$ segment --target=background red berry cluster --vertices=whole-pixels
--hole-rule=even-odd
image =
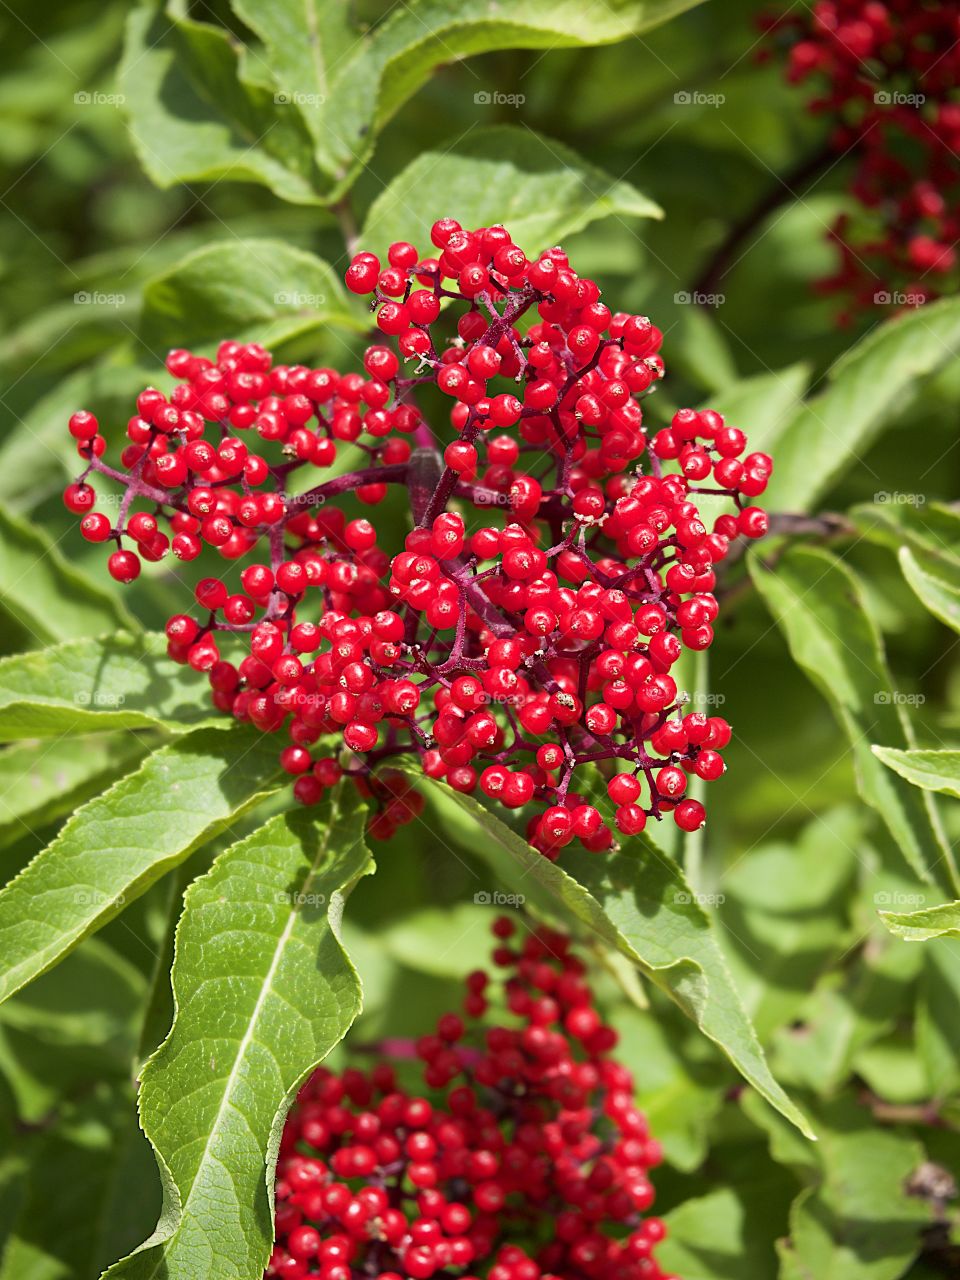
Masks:
[[[433,1032],[409,1044],[422,1066],[422,1089],[397,1081],[407,1045],[384,1045],[381,1060],[367,1070],[349,1067],[339,1074],[322,1067],[302,1088],[284,1129],[277,1175],[277,1241],[266,1275],[295,1280],[314,1274],[325,1280],[348,1280],[358,1272],[392,1280],[472,1276],[480,1269],[492,1280],[539,1280],[543,1277],[583,1276],[591,1280],[670,1280],[655,1262],[655,1247],[666,1233],[662,1220],[647,1214],[656,1197],[648,1174],[663,1156],[634,1100],[632,1073],[612,1056],[618,1037],[596,1011],[584,967],[563,934],[543,929],[510,946],[517,924],[502,916],[494,923],[496,982],[482,969],[468,975],[462,1012],[441,1015]]]

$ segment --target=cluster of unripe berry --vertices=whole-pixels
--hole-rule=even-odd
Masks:
[[[809,103],[810,110],[829,118],[833,127],[830,144],[837,159],[852,154],[856,163],[850,192],[866,213],[866,219],[841,215],[831,232],[841,258],[837,272],[822,282],[823,290],[845,292],[853,306],[870,306],[902,294],[906,305],[917,305],[937,294],[951,291],[958,282],[956,245],[960,237],[960,105],[955,92],[960,79],[960,9],[953,0],[820,0],[809,7],[795,6],[781,16],[764,19],[774,44],[785,47],[790,81],[814,80],[820,91]]]
[[[560,248],[529,261],[502,226],[467,232],[447,218],[431,228],[437,256],[425,258],[409,243],[392,244],[385,267],[372,254],[358,253],[345,273],[348,288],[370,298],[379,329],[397,343],[370,345],[360,374],[279,365],[257,344],[223,343],[214,360],[175,350],[166,365],[179,382],[169,396],[148,388],[138,399],[118,471],[106,465],[96,418],[81,411],[69,423],[88,468],[64,496],[88,540],[113,544],[108,570],[121,582],[136,578],[143,560],[195,560],[206,545],[220,554],[222,569],[194,585],[196,612],[177,614],[166,624],[170,655],[209,675],[215,706],[267,732],[287,731],[281,761],[300,801],[310,804],[346,771],[378,802],[373,834],[386,836],[417,813],[422,802],[402,776],[371,772],[400,753],[416,752],[427,774],[516,810],[535,803],[527,838],[550,858],[574,838],[599,852],[615,838],[596,801],[605,785],[615,830],[630,836],[669,812],[684,831],[703,825],[703,805],[685,795],[689,777],[719,778],[730,729],[721,718],[690,711],[671,671],[683,651],[708,647],[717,615],[716,568],[736,537],[762,537],[768,518],[753,502],[765,489],[773,464],[715,411],[681,410],[648,440],[640,401],[663,374],[660,331],[644,316],[611,313],[594,282],[576,275]],[[375,521],[332,502],[347,495],[375,508],[394,484],[408,490],[412,522],[402,548],[381,545]],[[450,400],[449,425],[436,436],[416,404],[419,391],[437,388]],[[119,481],[126,489],[115,521],[98,512],[90,472]],[[311,477],[333,466],[346,443],[363,452],[364,465],[313,484]],[[708,524],[698,508],[701,493],[725,504]],[[330,744],[340,734],[347,756]]]
[[[301,1090],[283,1132],[276,1181],[276,1244],[266,1275],[292,1280],[314,1275],[326,1280],[432,1280],[474,1280],[481,1273],[491,1280],[669,1280],[653,1255],[666,1230],[660,1218],[645,1215],[655,1199],[648,1172],[661,1161],[661,1149],[634,1103],[632,1074],[612,1057],[618,1035],[602,1021],[569,938],[549,930],[529,934],[520,946],[510,944],[516,925],[503,917],[493,925],[503,1007],[487,1020],[495,989],[487,972],[477,970],[467,978],[463,1014],[447,1013],[438,1020],[435,1031],[408,1046],[391,1043],[371,1071],[319,1069]],[[422,1061],[422,1091],[397,1079],[403,1053]]]

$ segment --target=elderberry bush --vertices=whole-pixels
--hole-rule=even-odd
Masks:
[[[193,612],[173,615],[166,626],[170,657],[208,675],[217,708],[289,741],[279,756],[299,801],[313,805],[344,773],[379,802],[370,831],[382,839],[420,812],[422,802],[405,777],[373,770],[407,753],[418,757],[424,774],[529,815],[528,840],[550,859],[573,840],[598,853],[612,846],[615,834],[589,796],[584,766],[602,766],[617,832],[630,837],[669,814],[683,832],[703,826],[704,805],[685,795],[690,775],[709,782],[722,776],[730,728],[723,718],[689,710],[672,670],[684,652],[708,649],[717,615],[716,572],[734,540],[762,537],[768,517],[753,501],[766,489],[773,463],[717,412],[682,409],[665,429],[648,434],[641,402],[664,375],[660,330],[645,316],[611,311],[595,281],[577,275],[560,247],[529,260],[502,225],[467,230],[448,217],[431,228],[434,257],[405,241],[391,244],[385,267],[372,253],[357,253],[345,273],[348,289],[370,299],[384,342],[366,348],[362,373],[279,365],[258,344],[222,343],[214,361],[176,349],[166,366],[180,380],[169,398],[150,388],[140,393],[117,471],[103,459],[107,441],[92,413],[78,410],[68,424],[88,467],[63,495],[88,541],[114,546],[106,564],[115,580],[131,582],[145,561],[194,560],[207,548],[243,565],[236,590],[221,571],[196,583]],[[350,492],[375,509],[392,484],[409,490],[411,527],[402,547],[381,545],[375,517],[346,520],[335,499]],[[97,511],[93,474],[125,486],[116,521]],[[348,442],[363,450],[365,466],[315,483]],[[429,387],[453,402],[443,413],[418,406]],[[341,758],[330,736],[338,734],[353,758]]]
[[[960,751],[960,513],[956,7],[939,0],[615,0],[406,0],[402,2],[61,0],[0,7],[0,283],[0,1280],[932,1280],[955,1275],[960,1244]]]

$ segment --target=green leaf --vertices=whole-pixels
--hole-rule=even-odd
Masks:
[[[110,729],[161,728],[172,733],[185,733],[204,723],[227,724],[209,705],[209,684],[203,675],[166,657],[166,638],[160,634],[132,636],[121,633],[99,640],[72,640],[46,649],[0,660],[0,736],[7,739],[73,736]]]
[[[465,227],[484,226],[502,222],[528,254],[535,254],[603,217],[662,217],[662,211],[628,182],[616,180],[563,145],[520,126],[503,125],[471,131],[449,147],[442,145],[417,157],[374,201],[359,239],[365,248],[384,254],[390,243],[399,240],[421,243],[431,222],[452,212]],[[443,182],[431,181],[429,176],[443,172]]]
[[[244,50],[223,29],[186,19],[172,3],[164,12],[149,4],[131,15],[121,76],[137,152],[148,174],[160,186],[200,180],[252,181],[265,185],[281,198],[297,202],[334,201],[351,186],[373,152],[379,131],[440,65],[496,49],[550,49],[603,44],[635,36],[694,6],[700,0],[631,0],[588,13],[574,0],[517,0],[507,12],[490,7],[486,0],[465,0],[453,8],[443,0],[411,0],[366,32],[353,23],[350,6],[321,4],[314,0],[234,0],[234,10],[263,43]],[[480,113],[488,109],[489,96],[476,98]],[[488,92],[478,77],[475,94]]]
[[[119,1251],[132,1247],[155,1215],[161,1200],[151,1180],[150,1149],[135,1123],[133,1090],[127,1080],[109,1087],[97,1085],[89,1095],[64,1107],[50,1131],[36,1136],[25,1198],[4,1252],[0,1280],[71,1280],[78,1276],[97,1276]]]
[[[907,941],[922,941],[942,937],[960,937],[960,902],[952,902],[909,913],[897,913],[881,911],[879,915],[884,924],[891,932]]]
[[[299,112],[275,100],[274,91],[245,78],[246,68],[236,43],[224,29],[188,19],[175,11],[180,6],[148,3],[131,11],[119,81],[126,103],[134,145],[143,168],[157,186],[167,188],[183,182],[229,180],[262,184],[282,199],[297,203],[316,203],[319,180],[313,160],[311,142]]]
[[[68,418],[78,408],[91,409],[106,423],[115,416],[125,421],[138,391],[157,380],[158,370],[123,362],[125,352],[121,347],[109,361],[88,365],[57,382],[53,389],[37,398],[7,429],[0,447],[0,498],[8,509],[20,512],[31,510],[46,498],[58,493],[79,470],[75,444],[66,429]]]
[[[143,1128],[155,1147],[164,1184],[164,1209],[154,1235],[139,1250],[109,1270],[108,1277],[204,1276],[261,1277],[272,1244],[272,1184],[283,1121],[300,1084],[344,1034],[361,1008],[361,981],[340,942],[339,929],[345,898],[359,878],[374,869],[363,841],[362,803],[353,789],[338,788],[319,818],[308,812],[280,815],[221,855],[211,870],[188,890],[177,937],[172,977],[177,1013],[170,1035],[142,1072],[140,1106]]]
[[[765,373],[741,380],[712,396],[701,408],[713,408],[722,413],[730,425],[740,428],[747,434],[750,448],[756,450],[767,451],[772,448],[786,424],[795,413],[809,382],[810,368],[807,364],[798,363],[772,373]]]
[[[912,746],[912,733],[904,704],[907,696],[896,689],[885,659],[881,637],[868,613],[860,584],[851,571],[834,555],[818,549],[794,547],[781,556],[774,569],[766,567],[758,554],[750,554],[749,565],[753,580],[787,640],[793,658],[823,694],[850,740],[861,796],[880,815],[914,871],[927,883],[957,883],[956,867],[930,799],[890,775],[870,750],[869,741],[879,738],[888,746]]]
[[[773,1240],[776,1222],[783,1220],[789,1201],[789,1192],[782,1177],[759,1177],[754,1173],[748,1182],[736,1187],[722,1186],[704,1195],[691,1197],[665,1215],[669,1235],[656,1251],[657,1262],[671,1273],[688,1280],[771,1280],[776,1273]]]
[[[0,929],[6,968],[0,979],[1,1001],[52,967],[88,935],[104,925],[171,868],[183,861],[193,850],[276,787],[276,744],[269,736],[235,727],[232,731],[200,730],[152,754],[137,771],[77,811],[54,840],[0,894]]]
[[[947,363],[960,349],[960,299],[948,298],[920,307],[881,324],[836,362],[827,375],[827,386],[769,435],[764,444],[775,453],[776,467],[763,501],[772,511],[811,511],[820,498],[830,490],[835,480],[860,465],[865,452],[898,412],[904,408],[922,380]],[[868,472],[879,493],[882,489],[881,479]],[[749,435],[749,423],[742,424]]]
[[[915,786],[929,791],[940,792],[960,798],[960,750],[927,750],[923,749],[903,750],[874,746],[873,751],[876,757],[897,774]]]
[[[598,856],[566,849],[562,867],[546,859],[473,798],[431,781],[429,785],[449,803],[462,807],[483,834],[473,848],[497,873],[496,889],[509,888],[548,911],[561,909],[632,961],[647,978],[665,992],[767,1100],[809,1136],[807,1121],[772,1077],[753,1028],[743,1008],[706,914],[702,911],[678,867],[642,838],[633,838],[625,851]]]
[[[960,511],[943,503],[919,501],[888,500],[880,502],[860,504],[852,508],[850,515],[856,525],[870,540],[897,552],[906,545],[913,551],[930,553],[960,566]],[[916,498],[918,495],[902,495],[906,498]]]
[[[782,1278],[789,1280],[897,1280],[921,1248],[921,1230],[932,1220],[930,1204],[908,1195],[904,1185],[924,1160],[923,1147],[905,1133],[879,1129],[869,1111],[846,1098],[826,1106],[818,1132],[821,1141],[817,1150],[823,1166],[821,1186],[803,1191],[791,1209],[789,1240],[781,1245]]]
[[[922,1065],[925,1079],[922,1093],[925,1098],[943,1098],[955,1093],[960,1082],[960,968],[957,964],[956,950],[950,937],[929,940],[923,950],[925,965],[921,978],[915,1025],[916,1055]]]
[[[169,270],[150,281],[145,288],[141,334],[145,343],[154,350],[209,343],[228,337],[241,341],[256,340],[270,345],[332,326],[363,333],[369,327],[359,311],[349,311],[342,283],[328,263],[314,255],[275,240],[235,239],[197,250]]]
[[[41,646],[57,639],[96,635],[114,629],[139,630],[138,625],[116,597],[69,563],[50,537],[37,526],[0,510],[0,603]]]
[[[903,547],[899,555],[900,565],[908,584],[927,609],[953,630],[960,632],[960,567],[948,561],[921,553],[914,553],[909,547]]]
[[[834,810],[811,822],[793,844],[763,844],[737,863],[722,880],[723,905],[717,916],[726,938],[726,950],[741,996],[763,1042],[773,1030],[794,1020],[819,976],[846,951],[852,939],[846,908],[859,862],[863,823],[851,811]]]
[[[147,749],[134,734],[27,742],[0,751],[0,848],[6,847],[24,832],[43,826],[69,813],[123,771],[139,762]]]

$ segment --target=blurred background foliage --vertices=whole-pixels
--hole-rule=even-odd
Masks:
[[[93,408],[117,440],[137,389],[167,382],[161,361],[178,332],[205,351],[227,336],[271,337],[281,358],[345,363],[365,344],[360,309],[334,291],[348,259],[344,238],[374,210],[370,229],[459,212],[456,157],[494,158],[485,205],[512,226],[510,168],[496,174],[496,155],[532,152],[544,215],[524,204],[532,238],[549,226],[567,147],[632,190],[572,216],[564,244],[580,273],[595,276],[617,308],[649,313],[664,331],[668,379],[648,408],[654,422],[681,405],[715,403],[748,432],[790,420],[792,465],[826,476],[811,510],[844,518],[762,548],[754,576],[796,553],[785,542],[828,543],[860,581],[864,615],[881,633],[892,675],[875,693],[905,698],[921,746],[957,745],[960,711],[957,634],[920,603],[897,562],[896,547],[909,541],[960,575],[960,542],[953,505],[958,490],[959,321],[918,324],[906,355],[880,353],[806,455],[808,419],[791,419],[798,396],[819,394],[832,364],[892,317],[881,307],[838,329],[835,303],[810,287],[833,263],[824,232],[845,201],[843,163],[797,199],[780,181],[820,145],[822,132],[774,64],[758,65],[755,0],[700,4],[655,30],[598,48],[504,49],[441,65],[380,132],[371,158],[338,208],[283,200],[264,185],[222,178],[154,185],[137,162],[118,76],[128,4],[76,0],[34,6],[15,0],[0,7],[0,274],[4,295],[0,347],[3,653],[24,652],[58,637],[57,610],[77,592],[78,634],[133,613],[148,628],[161,625],[178,593],[162,566],[121,594],[100,570],[101,552],[82,544],[58,494],[77,466],[64,425],[73,408]],[[667,1161],[656,1184],[671,1236],[661,1256],[683,1278],[886,1280],[960,1275],[955,1184],[960,1165],[960,954],[956,937],[909,945],[882,928],[876,911],[935,904],[945,892],[919,878],[858,788],[855,753],[834,677],[845,639],[802,617],[792,638],[739,561],[725,577],[722,622],[710,656],[709,689],[736,729],[726,779],[714,789],[705,839],[686,856],[777,1076],[807,1108],[822,1141],[813,1147],[741,1084],[732,1069],[670,1004],[611,965],[602,989]],[[130,1062],[143,1043],[140,1010],[170,945],[170,912],[186,882],[173,873],[0,1014],[0,1108],[5,1280],[92,1275],[150,1230],[158,1204],[153,1162],[135,1127]],[[456,1000],[455,980],[485,956],[490,908],[472,902],[475,891],[493,891],[465,815],[433,797],[423,826],[401,830],[351,902],[346,936],[367,988],[367,1006],[350,1042],[404,1033]],[[151,738],[88,739],[80,768],[72,745],[33,768],[27,743],[0,755],[0,861],[9,876],[48,840],[66,814],[145,753]],[[722,302],[705,308],[686,301],[728,229],[773,192],[777,203],[722,278]],[[337,324],[272,306],[276,282],[323,294]],[[190,252],[223,247],[195,296],[169,276]],[[96,578],[102,598],[87,593],[52,552],[50,575],[32,572],[38,528],[71,566]],[[226,24],[255,47],[255,37],[222,3],[183,5],[193,22]],[[254,288],[247,238],[277,242],[261,252],[274,287]],[[411,164],[419,166],[398,209],[387,189]],[[867,699],[853,735],[869,745],[877,719]],[[632,213],[639,192],[665,211],[660,222]],[[329,262],[332,282],[293,253],[301,249]],[[359,4],[352,17],[375,23],[388,5]],[[163,134],[159,121],[138,128],[141,144]],[[960,831],[956,811],[944,808],[950,845]],[[391,503],[382,514],[400,530],[404,511]],[[818,665],[834,701],[809,680]],[[165,1031],[162,983],[154,1025]],[[852,442],[843,432],[863,412]]]

